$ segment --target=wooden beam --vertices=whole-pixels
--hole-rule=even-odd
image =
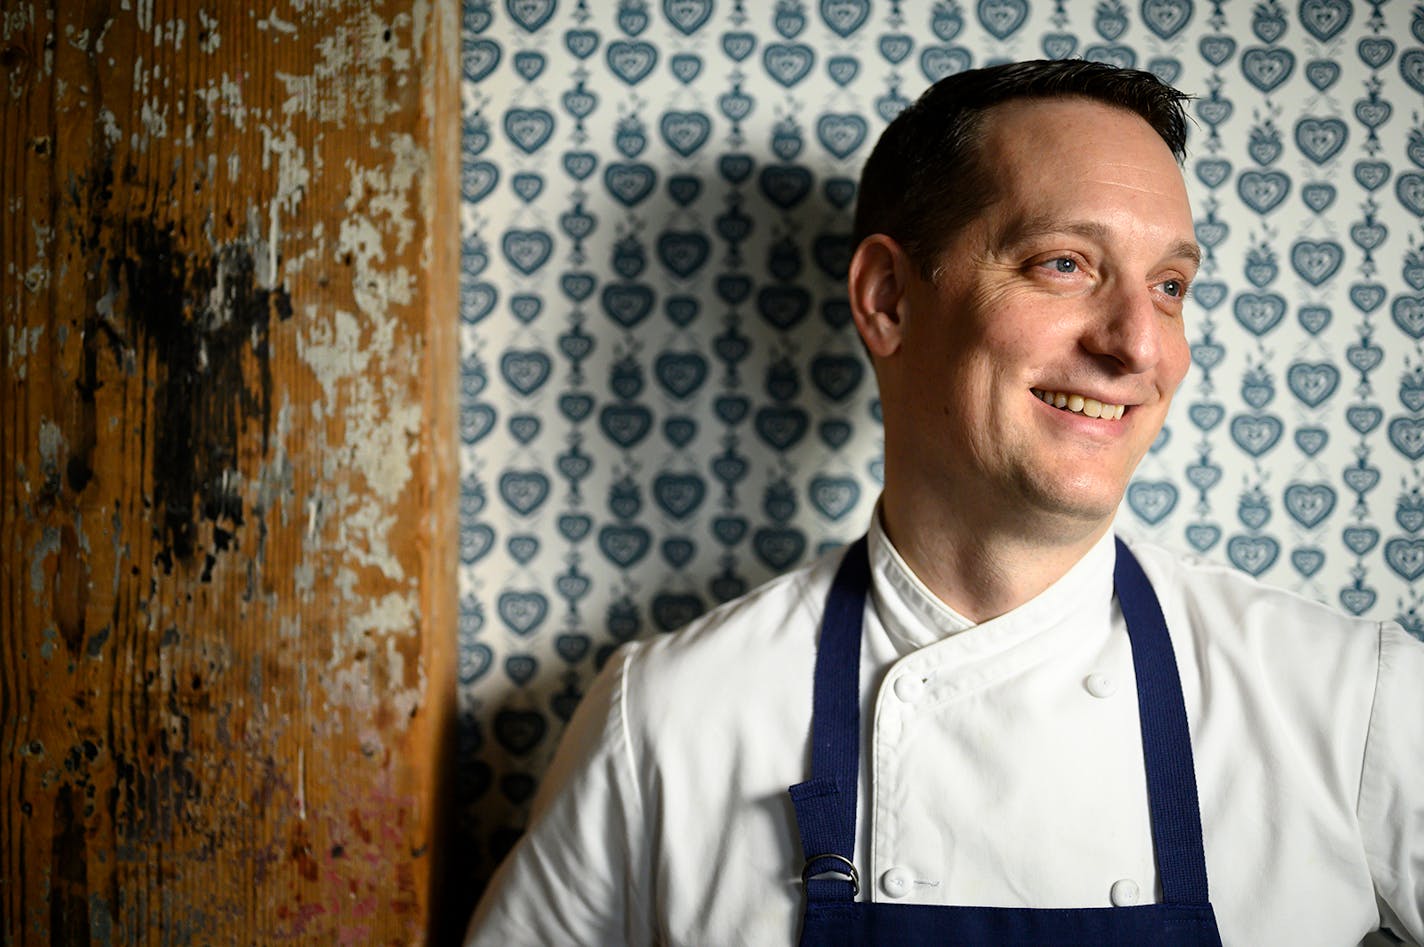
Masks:
[[[0,913],[6,943],[420,942],[430,922],[441,750],[453,705],[454,315],[456,285],[457,11],[453,4],[293,2],[255,8],[182,1],[19,3],[0,13],[0,366],[0,532],[4,558],[0,597]]]

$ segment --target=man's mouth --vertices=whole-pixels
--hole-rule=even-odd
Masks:
[[[1121,404],[1108,404],[1093,398],[1074,393],[1048,391],[1032,387],[1031,392],[1040,400],[1049,405],[1069,412],[1082,414],[1088,417],[1106,420],[1119,420],[1127,409]]]

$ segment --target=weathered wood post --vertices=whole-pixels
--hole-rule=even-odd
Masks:
[[[5,943],[415,943],[430,925],[440,752],[453,701],[453,460],[458,112],[456,77],[457,5],[425,2],[279,2],[272,6],[143,0],[121,3],[14,0],[0,9],[0,366],[0,557],[0,912]]]

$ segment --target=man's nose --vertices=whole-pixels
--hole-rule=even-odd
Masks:
[[[1131,286],[1119,284],[1108,293],[1085,336],[1085,346],[1095,354],[1114,360],[1116,370],[1134,374],[1145,372],[1154,367],[1161,358],[1165,315],[1157,310],[1150,286]]]

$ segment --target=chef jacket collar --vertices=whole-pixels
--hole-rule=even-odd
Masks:
[[[868,533],[868,549],[872,570],[871,602],[897,651],[906,654],[972,628],[996,629],[995,636],[1016,637],[1015,630],[1033,631],[1047,624],[1081,621],[1102,614],[1103,603],[1111,598],[1115,551],[1112,530],[1107,531],[1067,573],[1034,598],[1007,613],[977,626],[933,594],[902,558],[885,532],[878,503]]]

